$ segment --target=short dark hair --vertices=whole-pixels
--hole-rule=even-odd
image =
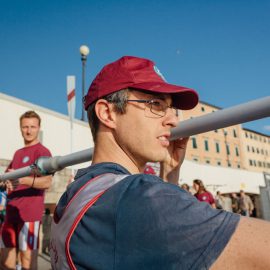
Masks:
[[[41,119],[39,115],[34,111],[26,111],[25,113],[20,116],[20,125],[22,121],[24,118],[34,118],[38,119],[39,125],[39,127],[41,123]]]
[[[124,114],[126,111],[126,107],[129,94],[130,91],[133,91],[130,89],[125,89],[118,91],[104,97],[102,98],[114,104],[114,108],[116,112],[120,114]],[[89,105],[87,112],[89,125],[91,130],[94,142],[96,141],[97,133],[99,126],[99,120],[97,116],[96,117],[95,106],[97,101]]]

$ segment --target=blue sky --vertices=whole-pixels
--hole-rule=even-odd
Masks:
[[[79,48],[82,44],[88,45],[91,51],[87,61],[86,84],[87,88],[94,77],[104,65],[117,59],[124,55],[133,55],[152,59],[169,82],[194,88],[199,92],[201,100],[223,108],[229,107],[270,95],[270,0],[177,0],[147,0],[119,1],[93,0],[0,0],[0,92],[25,100],[62,113],[67,114],[66,75],[76,75],[76,117],[81,118],[81,64]],[[270,135],[270,118],[260,120],[244,124],[243,126]]]

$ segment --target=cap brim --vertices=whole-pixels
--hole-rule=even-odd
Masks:
[[[133,88],[152,92],[157,93],[171,94],[173,97],[173,106],[179,109],[186,110],[192,109],[193,108],[197,105],[199,101],[199,97],[196,91],[192,89],[180,86],[178,86],[166,83],[156,82],[147,82],[143,83],[138,83],[131,86]]]

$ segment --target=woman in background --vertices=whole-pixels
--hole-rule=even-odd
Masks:
[[[195,191],[195,192],[194,196],[200,201],[208,203],[214,208],[216,208],[215,201],[212,194],[208,191],[206,189],[203,184],[202,180],[196,179],[194,180],[193,181],[193,187]]]

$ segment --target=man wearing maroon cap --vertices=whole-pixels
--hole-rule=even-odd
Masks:
[[[170,141],[170,129],[178,124],[178,109],[192,109],[198,102],[198,94],[193,90],[185,87],[168,84],[152,61],[137,57],[125,56],[103,68],[93,81],[84,100],[95,145],[91,167],[78,171],[74,181],[61,198],[57,206],[52,227],[51,248],[51,261],[53,269],[192,269],[251,269],[252,265],[265,270],[270,267],[267,252],[269,245],[262,239],[270,239],[270,228],[268,223],[241,218],[235,214],[211,208],[208,204],[198,202],[192,195],[175,185],[179,178],[179,170],[184,158],[188,138]],[[160,178],[154,175],[142,174],[147,162],[160,162]],[[245,235],[249,235],[247,243],[245,240]],[[257,253],[253,252],[256,245]]]

